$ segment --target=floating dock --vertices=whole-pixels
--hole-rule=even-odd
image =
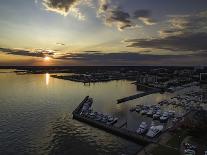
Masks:
[[[85,117],[81,115],[80,114],[82,108],[84,104],[87,100],[89,97],[90,96],[86,96],[84,99],[73,112],[73,119],[75,119],[101,129],[105,131],[121,137],[126,139],[135,142],[144,146],[149,144],[151,143],[155,143],[159,140],[157,139],[149,139],[146,137],[142,137],[144,136],[139,135],[135,132],[127,130],[128,129],[120,128],[116,127],[112,125],[108,125],[108,124],[97,121],[90,118]]]

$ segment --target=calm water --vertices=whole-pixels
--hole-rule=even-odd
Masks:
[[[70,155],[83,154],[134,154],[142,147],[137,144],[125,140],[85,124],[72,119],[71,113],[74,109],[82,100],[87,95],[94,97],[94,110],[117,116],[121,119],[126,119],[132,122],[130,126],[136,129],[139,125],[135,123],[137,118],[133,115],[129,115],[129,108],[138,103],[158,102],[163,99],[170,96],[167,95],[155,94],[136,100],[131,101],[126,104],[116,104],[116,99],[137,93],[135,85],[132,85],[130,81],[115,81],[104,83],[93,84],[89,86],[74,82],[51,78],[49,74],[28,75],[16,75],[15,73],[0,73],[0,154],[66,154]],[[0,70],[2,72],[6,70]]]

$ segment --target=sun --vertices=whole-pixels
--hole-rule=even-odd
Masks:
[[[45,57],[44,58],[45,61],[49,61],[50,59],[51,58],[47,56]]]

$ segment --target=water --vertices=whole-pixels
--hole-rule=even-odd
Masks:
[[[126,119],[130,122],[132,121],[136,122],[136,116],[130,115],[129,112],[130,107],[131,107],[138,103],[145,103],[158,102],[170,96],[168,95],[155,94],[146,97],[131,101],[125,104],[116,104],[116,99],[137,93],[136,86],[132,85],[130,81],[115,81],[104,83],[99,83],[88,85],[84,85],[80,83],[51,78],[49,74],[35,74],[17,75],[14,73],[5,73],[5,70],[1,70],[0,77],[0,154],[71,154],[69,155],[84,154],[135,154],[142,146],[123,139],[72,119],[72,115],[71,113],[74,109],[83,99],[87,94],[94,98],[94,110],[117,116],[121,119]],[[133,128],[137,128],[138,124],[132,123],[128,126],[133,126]],[[7,72],[12,70],[6,70]]]
[[[0,76],[0,154],[81,154],[134,154],[141,146],[125,140],[87,125],[72,119],[71,113],[86,95],[89,95],[95,98],[94,108],[95,110],[113,114],[122,113],[123,109],[115,104],[117,98],[127,95],[126,92],[129,94],[136,92],[136,88],[126,81],[116,81],[105,83],[101,83],[89,86],[85,86],[81,83],[78,83],[51,78],[50,79],[49,74],[31,75],[17,75],[13,73],[1,73]]]

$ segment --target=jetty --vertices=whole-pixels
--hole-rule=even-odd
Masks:
[[[160,90],[156,89],[149,91],[137,94],[122,98],[117,100],[118,105],[120,103],[121,103],[131,100],[143,97],[151,94],[160,92]]]
[[[119,128],[112,125],[114,124],[107,124],[90,118],[80,114],[83,106],[86,101],[88,100],[89,96],[86,96],[84,99],[77,107],[73,112],[73,119],[75,119],[82,122],[86,123],[90,125],[98,128],[110,133],[121,137],[131,141],[135,142],[144,146],[145,146],[151,143],[157,143],[158,139],[157,138],[153,139],[148,138],[137,134],[136,132],[128,130],[124,128]]]

